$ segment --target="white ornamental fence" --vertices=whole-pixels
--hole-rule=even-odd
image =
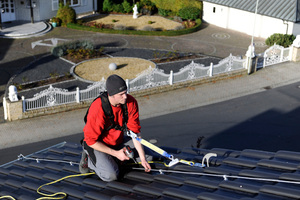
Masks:
[[[264,52],[264,60],[263,67],[280,63],[288,61],[291,61],[292,57],[293,46],[286,48],[283,47],[275,44],[269,48]]]
[[[198,64],[193,62],[186,66],[176,73],[170,72],[170,74],[166,74],[162,71],[164,70],[156,69],[149,71],[150,69],[140,74],[136,79],[126,80],[128,88],[128,92],[142,90],[165,85],[173,85],[171,84],[212,76],[215,74],[227,73],[228,72],[245,68],[245,63],[246,59],[244,59],[230,55],[230,56],[222,60],[216,65],[211,64],[211,65],[206,67],[202,64]],[[84,101],[93,99],[97,97],[101,91],[105,91],[105,80],[91,84],[86,90],[81,90],[80,91],[78,87],[75,91],[70,92],[64,89],[54,88],[51,86],[47,89],[37,94],[32,98],[26,99],[22,96],[23,104],[23,112],[48,107],[71,103],[78,103]]]

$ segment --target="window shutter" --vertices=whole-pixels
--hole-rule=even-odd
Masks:
[[[58,10],[59,6],[59,0],[52,0],[52,8],[53,12],[54,10]]]

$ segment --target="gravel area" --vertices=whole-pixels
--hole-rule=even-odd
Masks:
[[[148,71],[151,65],[151,69],[155,69],[155,63],[148,60],[138,58],[120,57],[115,57],[111,58],[102,58],[81,63],[75,67],[74,72],[80,77],[87,80],[94,81],[101,81],[103,76],[104,79],[113,74],[117,74],[125,79],[133,79],[143,72],[147,73],[152,70]],[[110,70],[109,65],[114,62],[117,66],[117,70]]]
[[[117,26],[124,26],[133,28],[137,30],[142,30],[146,27],[151,27],[155,29],[166,30],[173,30],[178,27],[181,26],[181,23],[170,20],[160,16],[148,16],[144,15],[140,16],[136,19],[135,18],[134,20],[132,15],[99,15],[99,19],[95,20],[98,23],[108,24],[112,24],[116,27]],[[150,25],[149,21],[150,22],[152,23]]]

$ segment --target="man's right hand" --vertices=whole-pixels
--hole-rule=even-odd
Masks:
[[[115,157],[117,157],[120,161],[129,160],[130,159],[125,153],[123,149],[119,149],[121,150],[116,151]]]
[[[126,156],[126,155],[123,150],[124,149],[116,150],[112,149],[105,145],[104,143],[97,141],[95,144],[91,145],[90,146],[90,147],[95,149],[95,150],[103,152],[115,157],[119,159],[120,161],[129,160],[130,158]]]

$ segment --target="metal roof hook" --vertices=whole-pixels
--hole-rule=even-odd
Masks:
[[[179,164],[179,160],[176,158],[175,160],[174,158],[169,162],[168,167],[171,167],[177,164],[178,162]]]
[[[18,157],[18,160],[24,160],[25,158],[21,153]]]
[[[224,181],[227,181],[228,179],[226,175],[223,175]]]
[[[208,153],[203,157],[202,162],[202,166],[204,166],[204,163],[206,159],[206,163],[207,165],[205,166],[209,167],[209,159],[212,157],[217,157],[217,154],[215,153]]]

